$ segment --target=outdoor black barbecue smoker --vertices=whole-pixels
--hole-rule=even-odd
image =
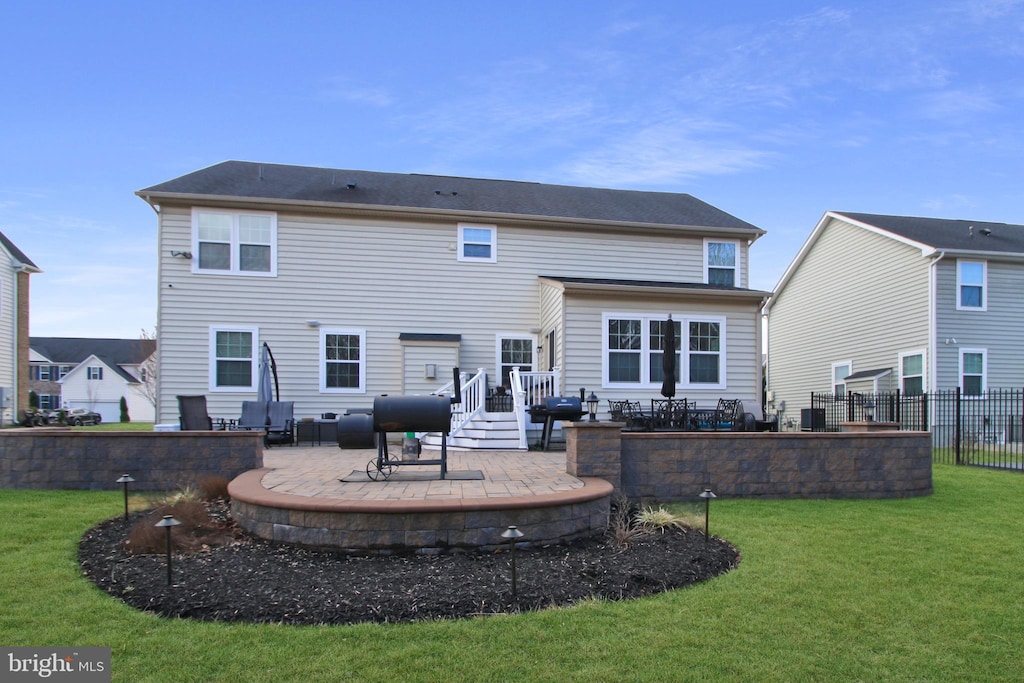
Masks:
[[[452,396],[440,395],[412,396],[379,396],[374,399],[373,414],[373,427],[377,435],[377,458],[368,462],[366,469],[367,474],[372,480],[387,479],[397,467],[405,465],[440,465],[440,479],[445,480],[447,473],[447,437],[451,430],[452,405],[461,404],[461,385],[459,368],[453,368],[454,381]],[[388,457],[387,432],[438,432],[442,434],[440,459],[402,461]]]
[[[545,398],[543,403],[532,405],[529,410],[532,424],[543,423],[540,446],[543,451],[547,451],[550,447],[554,422],[558,420],[571,421],[579,420],[585,414],[584,404],[585,389],[580,389],[580,398],[563,396],[554,396]]]

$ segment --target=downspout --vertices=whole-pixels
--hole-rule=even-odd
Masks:
[[[937,334],[937,265],[947,254],[943,251],[931,254],[932,261],[929,265],[929,308],[928,312],[929,320],[928,358],[929,366],[929,381],[927,389],[934,392],[937,388],[937,353],[938,347]]]

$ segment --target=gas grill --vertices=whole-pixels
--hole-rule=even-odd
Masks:
[[[545,398],[543,403],[532,405],[529,410],[532,423],[543,423],[541,442],[542,450],[547,451],[550,446],[554,422],[559,420],[570,421],[579,420],[585,413],[582,398],[558,396]]]

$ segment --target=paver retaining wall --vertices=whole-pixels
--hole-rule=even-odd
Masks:
[[[0,429],[0,488],[45,489],[121,489],[115,480],[127,472],[136,480],[130,490],[165,491],[196,483],[202,476],[223,476],[229,480],[245,471],[263,467],[262,432],[227,431],[151,432],[78,431],[65,428]]]
[[[778,498],[893,498],[932,494],[932,460],[930,435],[926,432],[760,433],[738,432],[622,432],[620,423],[577,423],[566,425],[567,471],[574,476],[602,477],[611,482],[617,491],[634,500],[682,501],[695,499],[704,488],[710,488],[719,496]]]

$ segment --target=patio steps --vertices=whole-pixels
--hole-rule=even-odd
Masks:
[[[520,450],[520,444],[518,426],[514,413],[484,413],[483,415],[472,420],[457,436],[448,438],[447,447],[474,450]],[[439,449],[441,445],[441,433],[433,432],[421,436],[421,442],[424,448]]]

